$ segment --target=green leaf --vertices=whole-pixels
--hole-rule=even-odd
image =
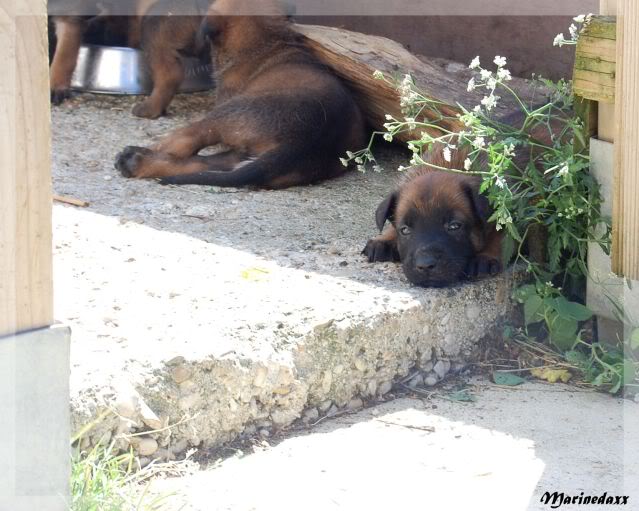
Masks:
[[[568,351],[573,349],[577,342],[577,334],[578,326],[577,321],[571,318],[566,318],[553,311],[549,315],[549,322],[548,327],[550,338],[552,343],[563,352]]]
[[[454,401],[467,402],[476,402],[476,396],[471,393],[468,389],[463,389],[452,393],[448,395],[448,398]]]
[[[609,390],[608,392],[612,394],[616,394],[619,390],[621,387],[622,383],[622,379],[619,375],[615,373],[613,377],[613,385]]]
[[[565,297],[561,296],[554,299],[553,307],[560,316],[578,321],[584,321],[590,319],[592,316],[592,312],[585,306],[579,303],[568,301]]]
[[[512,259],[513,255],[515,251],[515,243],[514,239],[510,236],[506,235],[503,240],[502,247],[502,254],[501,252],[503,266],[505,267],[509,264]]]
[[[526,382],[526,380],[512,373],[500,372],[495,371],[492,376],[495,384],[509,386],[514,386],[519,385]]]
[[[635,328],[631,334],[630,337],[630,345],[633,350],[635,350],[639,348],[639,328]]]
[[[543,317],[538,314],[542,306],[542,298],[538,295],[535,294],[528,297],[524,304],[524,319],[526,325],[540,321]]]
[[[570,350],[565,352],[564,356],[567,362],[574,364],[579,367],[584,367],[589,365],[589,360],[587,356],[581,352],[574,350]]]
[[[607,374],[602,372],[596,376],[592,382],[594,386],[600,386],[606,383],[607,383],[606,378]]]
[[[530,296],[537,293],[536,286],[532,284],[527,284],[517,288],[514,294],[515,299],[520,303],[524,303]]]

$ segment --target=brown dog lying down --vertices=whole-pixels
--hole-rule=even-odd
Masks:
[[[312,55],[284,16],[273,13],[268,16],[230,15],[237,10],[255,4],[246,0],[218,0],[211,7],[202,25],[202,32],[212,43],[218,88],[216,106],[205,118],[173,133],[152,148],[127,147],[117,156],[116,167],[125,177],[160,178],[162,184],[196,184],[239,187],[278,188],[308,184],[339,175],[345,170],[338,159],[348,150],[354,150],[365,146],[365,129],[363,117],[351,94],[335,75]],[[197,155],[204,147],[221,144],[228,148],[224,153],[208,156]],[[263,13],[267,4],[259,2]]]
[[[195,55],[202,52],[197,43],[196,35],[203,16],[192,15],[165,15],[178,3],[183,6],[193,3],[192,12],[196,12],[196,0],[181,2],[175,0],[49,0],[49,7],[55,12],[85,13],[96,12],[96,16],[84,15],[53,16],[57,40],[56,48],[51,66],[51,100],[53,104],[60,104],[70,96],[70,87],[84,35],[93,23],[101,22],[113,32],[121,33],[127,46],[144,50],[145,60],[151,72],[153,87],[151,95],[134,106],[133,115],[153,119],[163,115],[184,79],[185,73],[180,55]],[[130,16],[108,15],[112,13],[131,12]],[[97,15],[99,10],[105,13]]]
[[[446,286],[467,278],[496,274],[502,270],[501,255],[502,234],[495,229],[495,225],[486,221],[491,215],[488,199],[479,193],[480,179],[476,176],[439,170],[423,165],[409,170],[397,189],[390,194],[379,206],[376,213],[377,227],[382,230],[387,220],[391,223],[379,236],[369,240],[363,252],[370,262],[387,261],[401,261],[404,273],[410,282],[418,286],[437,287]],[[431,163],[443,167],[461,169],[465,158],[463,153],[455,151],[450,162],[445,162],[440,151],[430,154]]]

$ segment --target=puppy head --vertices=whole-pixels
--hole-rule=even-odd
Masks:
[[[210,6],[201,26],[198,36],[200,40],[208,40],[217,46],[228,45],[230,40],[232,45],[240,45],[243,41],[249,45],[254,43],[252,36],[257,36],[262,29],[284,24],[288,21],[286,6],[278,0],[214,0]]]
[[[488,200],[479,193],[479,180],[471,176],[442,171],[434,171],[427,168],[418,168],[410,178],[379,205],[376,214],[377,225],[381,230],[387,219],[393,224],[397,232],[397,245],[404,273],[414,285],[438,287],[449,285],[462,279],[470,261],[485,245],[487,222],[490,212]]]

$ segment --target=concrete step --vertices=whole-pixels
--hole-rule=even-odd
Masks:
[[[352,510],[435,509],[450,511],[541,511],[549,509],[610,509],[616,506],[578,503],[552,506],[555,491],[569,498],[584,496],[629,496],[628,504],[620,508],[635,509],[639,500],[639,462],[635,454],[639,448],[639,404],[559,384],[527,383],[515,388],[500,388],[481,378],[471,383],[476,403],[461,403],[446,399],[448,390],[437,387],[431,400],[402,398],[323,422],[307,432],[301,431],[266,442],[259,442],[223,459],[211,458],[210,466],[184,477],[154,481],[151,493],[170,496],[167,508],[188,511]],[[546,492],[551,494],[549,503],[541,502]]]
[[[368,237],[375,233],[373,217],[376,205],[391,189],[404,154],[392,150],[379,160],[386,172],[356,173],[316,186],[274,192],[212,189],[208,187],[163,187],[153,182],[121,179],[111,167],[115,152],[128,144],[148,145],[154,135],[189,118],[189,100],[182,98],[183,114],[154,123],[129,116],[127,99],[103,99],[96,103],[72,103],[54,111],[54,186],[57,193],[90,201],[89,209],[60,206],[54,208],[56,318],[72,327],[72,411],[75,430],[100,418],[84,442],[95,443],[102,437],[154,430],[163,431],[129,438],[135,447],[151,456],[171,457],[192,446],[212,447],[241,435],[284,427],[306,413],[311,416],[348,405],[353,398],[372,399],[389,392],[393,380],[417,366],[431,371],[439,359],[438,372],[470,357],[478,342],[498,330],[514,308],[510,298],[514,278],[509,272],[497,278],[441,290],[412,288],[395,264],[370,265],[359,255]],[[118,412],[105,415],[106,406]]]

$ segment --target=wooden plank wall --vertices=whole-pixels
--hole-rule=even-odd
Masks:
[[[47,326],[53,324],[52,271],[52,246],[50,152],[50,109],[49,102],[46,6],[45,0],[0,0],[0,60],[3,64],[0,76],[0,336]]]
[[[635,0],[617,0],[617,57],[615,117],[615,162],[613,216],[613,234],[612,267],[614,272],[634,280],[639,280],[639,89],[639,2]]]

